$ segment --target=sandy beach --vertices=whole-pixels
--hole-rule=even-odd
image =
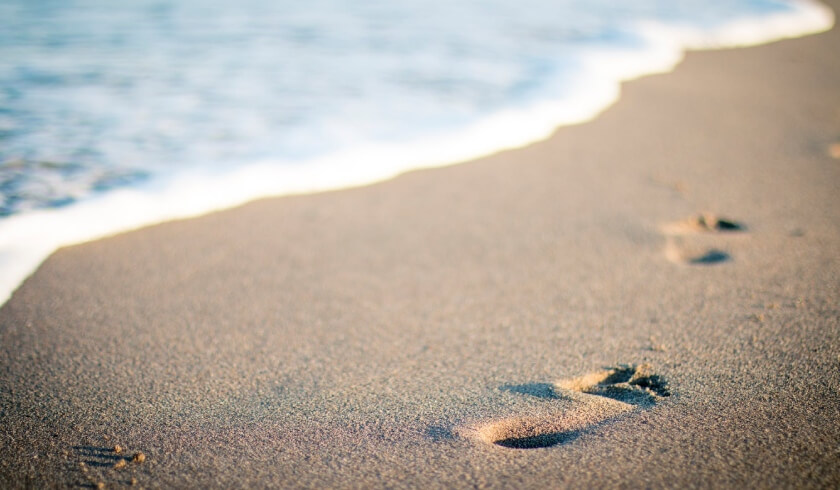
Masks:
[[[838,488],[840,482],[840,30],[827,33],[750,48],[690,53],[674,72],[627,82],[619,102],[590,123],[560,129],[548,140],[465,164],[411,172],[385,183],[333,192],[267,199],[194,219],[166,223],[57,251],[0,308],[0,487],[125,486],[170,487],[649,488],[673,487]]]

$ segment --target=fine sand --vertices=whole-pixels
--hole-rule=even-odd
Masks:
[[[55,252],[0,311],[0,487],[138,484],[145,487],[817,487],[840,487],[840,149],[840,30],[748,49],[692,53],[674,72],[627,83],[620,101],[593,122],[561,129],[545,142],[457,166],[413,172],[373,186],[313,195],[268,199],[200,218],[163,224]]]

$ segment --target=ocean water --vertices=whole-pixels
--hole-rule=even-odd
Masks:
[[[687,50],[749,45],[822,31],[834,25],[831,11],[812,0],[732,0],[710,4],[700,0],[612,0],[491,0],[313,1],[263,0],[136,0],[128,3],[99,0],[0,0],[0,247],[0,302],[4,300],[56,248],[157,222],[233,206],[258,197],[345,187],[386,179],[408,169],[449,164],[544,138],[557,126],[588,121],[618,99],[621,80],[671,70]]]

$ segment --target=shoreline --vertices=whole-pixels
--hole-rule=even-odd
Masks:
[[[193,219],[169,222],[56,251],[22,284],[0,311],[0,373],[0,442],[8,450],[0,470],[3,487],[138,484],[150,487],[311,486],[332,487],[590,487],[785,486],[829,488],[838,486],[840,317],[837,313],[840,237],[840,164],[828,149],[840,139],[840,69],[835,60],[840,38],[837,28],[826,33],[744,49],[693,52],[672,72],[623,83],[621,99],[592,122],[560,128],[548,140],[462,164],[410,172],[377,184],[331,192],[263,199]],[[146,460],[114,469],[115,463],[138,451]]]
[[[640,25],[641,39],[647,39],[649,46],[642,50],[626,52],[603,48],[594,49],[583,58],[585,68],[576,84],[588,89],[571,89],[572,96],[544,100],[526,107],[503,109],[453,131],[437,131],[412,141],[368,145],[302,162],[260,161],[237,168],[211,172],[186,169],[169,176],[160,175],[145,184],[95,195],[65,207],[35,210],[0,220],[0,305],[6,302],[17,287],[52,253],[60,248],[103,238],[173,220],[187,219],[243,205],[256,199],[325,192],[377,184],[394,178],[405,172],[460,164],[500,152],[524,147],[547,139],[560,128],[585,123],[596,118],[619,100],[622,84],[641,77],[670,72],[678,66],[688,51],[754,46],[831,30],[835,18],[830,8],[810,0],[798,0],[797,11],[744,20],[735,20],[708,31],[656,24]],[[367,162],[360,171],[354,164],[357,160]]]

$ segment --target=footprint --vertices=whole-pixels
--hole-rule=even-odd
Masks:
[[[575,378],[562,380],[554,383],[535,383],[519,385],[505,385],[500,389],[520,395],[531,396],[547,400],[562,400],[571,401],[571,409],[568,403],[539,416],[531,415],[505,418],[458,429],[456,433],[475,440],[507,448],[522,449],[545,448],[570,442],[586,432],[622,414],[636,410],[651,408],[664,397],[671,396],[667,383],[661,376],[654,374],[650,364],[637,365],[621,365]]]
[[[694,233],[736,232],[746,230],[746,226],[743,224],[734,220],[717,216],[711,213],[701,213],[701,214],[679,221],[666,224],[662,228],[666,235],[684,235]]]
[[[87,445],[72,446],[73,453],[67,450],[63,451],[65,458],[66,467],[77,481],[76,486],[99,488],[114,483],[120,485],[134,485],[137,481],[136,477],[138,466],[147,459],[142,452],[125,452],[121,446],[117,445],[106,447]]]
[[[682,240],[672,239],[669,238],[666,242],[665,251],[666,258],[671,262],[691,265],[710,265],[722,263],[731,260],[731,256],[728,252],[715,248],[710,248],[699,246],[688,246]]]
[[[661,229],[666,238],[665,251],[666,258],[672,262],[693,265],[710,265],[722,263],[731,260],[731,255],[721,247],[712,243],[721,241],[716,236],[712,239],[698,236],[688,238],[693,235],[718,235],[736,232],[744,232],[747,226],[737,221],[717,216],[710,213],[703,213],[696,216],[683,220],[663,225]]]
[[[652,406],[659,398],[671,396],[666,381],[660,376],[654,373],[650,364],[645,363],[637,366],[629,365],[620,365],[614,368],[594,373],[580,377],[557,382],[557,386],[562,389],[600,396],[616,400],[633,405]]]

